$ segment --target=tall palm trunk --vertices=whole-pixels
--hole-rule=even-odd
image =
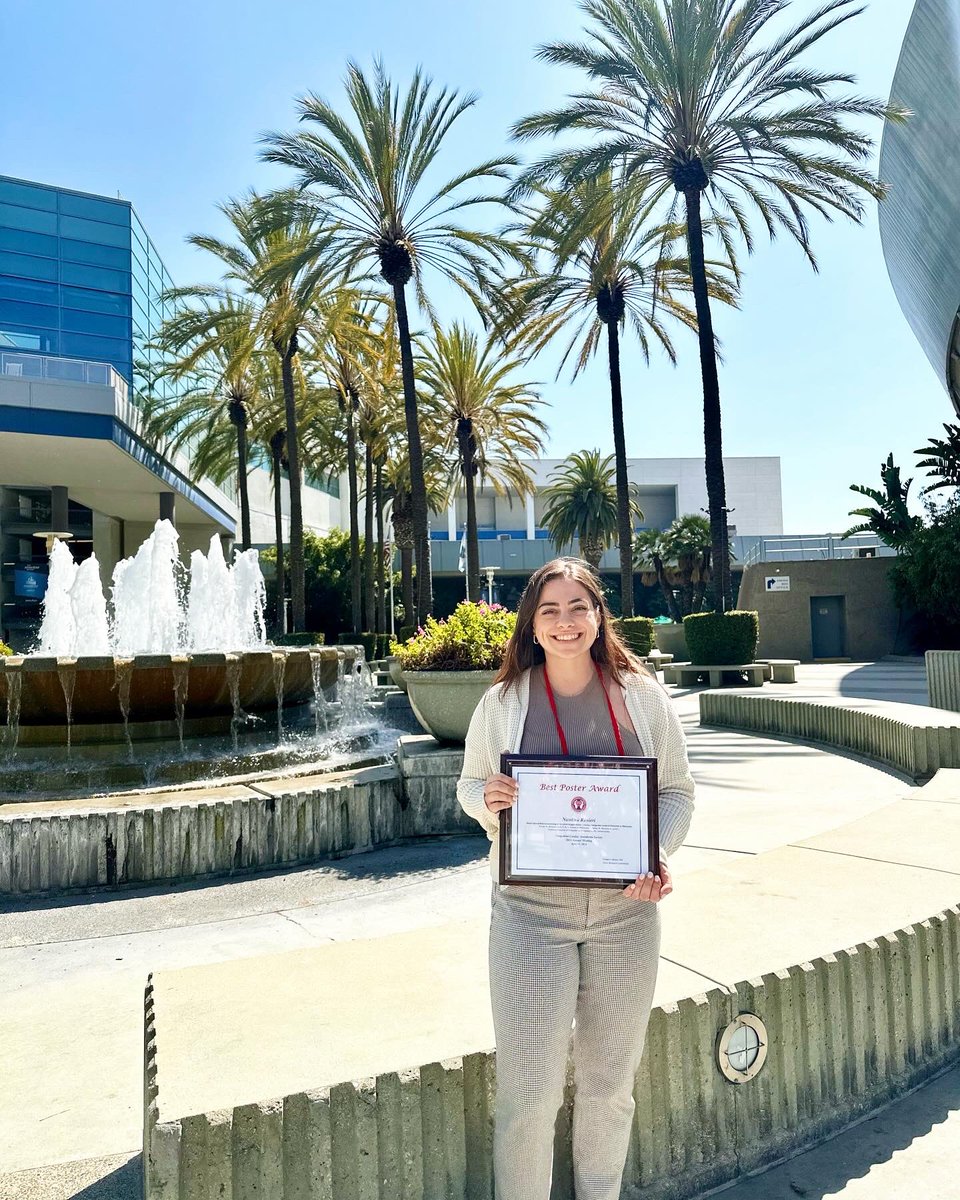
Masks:
[[[305,628],[305,572],[303,534],[302,487],[296,395],[293,373],[293,361],[298,352],[298,338],[295,332],[285,344],[274,342],[281,357],[281,370],[285,406],[286,438],[290,499],[290,583],[293,632],[303,632]]]
[[[365,442],[364,469],[364,537],[363,560],[364,602],[364,632],[373,632],[376,620],[375,615],[376,600],[374,592],[374,507],[373,454],[369,444]]]
[[[716,347],[705,266],[704,243],[700,208],[701,192],[697,186],[683,190],[686,207],[688,248],[698,324],[698,332],[704,401],[704,434],[705,470],[711,532],[711,552],[715,570],[716,612],[726,612],[730,593],[729,558],[727,547],[727,517],[722,442],[721,413]]]
[[[458,421],[457,436],[461,472],[464,477],[466,505],[466,528],[465,532],[467,599],[472,602],[477,602],[480,598],[479,542],[476,508],[475,477],[476,472],[475,457],[475,442],[472,430],[472,421],[462,419]]]
[[[413,581],[413,541],[412,524],[408,513],[409,501],[398,494],[394,498],[392,519],[395,542],[400,551],[401,567],[401,600],[404,612],[403,623],[407,625],[416,624]]]
[[[389,623],[387,615],[387,600],[384,531],[383,464],[382,460],[378,459],[375,466],[375,480],[374,484],[376,520],[376,588],[377,602],[375,631],[382,634],[389,631]]]
[[[432,607],[432,583],[428,521],[428,511],[423,461],[422,444],[418,421],[417,402],[410,330],[405,295],[405,284],[396,281],[393,285],[398,339],[400,349],[410,472],[412,518],[417,580],[417,588],[415,620],[419,625],[425,621]]]
[[[285,433],[281,429],[270,438],[270,446],[272,458],[276,552],[276,627],[281,634],[285,632],[285,604],[286,582],[284,554],[282,500],[282,464]]]
[[[620,368],[618,321],[611,319],[607,321],[607,333],[615,459],[618,515],[618,533],[621,583],[621,616],[632,617],[634,612],[633,589],[632,525],[626,455]]]
[[[238,469],[238,489],[241,518],[241,549],[245,551],[250,548],[251,538],[251,529],[248,478],[248,440],[246,411],[238,404],[240,411],[236,416],[231,412],[231,418],[236,430]]]
[[[358,513],[359,499],[355,419],[355,406],[353,394],[349,394],[346,399],[347,462],[349,518],[351,560],[355,565],[360,559],[359,517]],[[351,574],[351,616],[353,632],[360,632],[362,620],[361,599],[361,574],[355,570]]]

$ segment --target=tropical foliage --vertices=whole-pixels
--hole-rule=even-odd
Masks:
[[[460,287],[479,307],[486,284],[486,271],[499,267],[516,252],[509,241],[498,234],[464,227],[451,215],[475,206],[504,201],[497,192],[474,194],[466,190],[476,184],[506,179],[514,158],[493,158],[459,173],[434,189],[424,179],[437,169],[441,150],[454,124],[477,100],[435,85],[418,69],[405,93],[394,84],[379,61],[370,80],[356,63],[349,63],[345,90],[352,123],[320,96],[309,94],[299,101],[301,119],[311,127],[302,132],[268,134],[263,158],[295,169],[299,185],[316,189],[329,213],[331,234],[345,270],[354,274],[376,269],[390,290],[397,324],[401,363],[404,406],[411,470],[411,507],[417,566],[419,620],[424,620],[432,605],[427,500],[423,474],[423,455],[406,288],[412,282],[419,305],[434,318],[423,276],[428,267]]]
[[[712,579],[711,562],[712,543],[709,520],[696,514],[687,514],[675,520],[666,530],[645,530],[637,535],[635,558],[643,584],[657,582],[672,619],[678,623],[687,615],[700,612],[704,604],[706,585]]]
[[[908,498],[913,479],[902,480],[900,468],[894,465],[892,452],[880,468],[882,491],[866,485],[852,485],[850,490],[865,496],[874,502],[872,506],[865,506],[852,510],[849,515],[862,518],[860,523],[849,528],[842,536],[846,538],[859,533],[872,533],[898,552],[908,551],[917,532],[923,525],[922,519],[908,510]]]
[[[498,494],[506,495],[509,489],[522,498],[534,491],[529,465],[523,459],[543,452],[547,428],[533,410],[541,402],[532,384],[512,378],[526,361],[511,344],[505,348],[492,332],[481,345],[477,335],[456,321],[448,330],[436,325],[432,338],[420,341],[418,369],[429,420],[442,439],[442,451],[451,463],[450,489],[455,496],[462,482],[465,496],[466,520],[466,567],[468,600],[480,600],[480,575],[475,485],[489,482]]]
[[[850,92],[851,75],[804,66],[803,55],[826,35],[862,11],[858,0],[826,0],[793,24],[782,24],[789,0],[586,0],[580,5],[589,22],[584,40],[541,46],[540,59],[585,73],[589,85],[557,108],[527,117],[514,127],[519,139],[582,133],[585,144],[552,152],[525,171],[515,190],[528,192],[545,184],[571,187],[622,164],[630,184],[651,204],[662,203],[665,221],[681,220],[685,228],[698,328],[704,406],[705,462],[718,611],[726,609],[730,596],[718,361],[707,267],[705,216],[734,268],[736,242],[753,251],[757,223],[773,237],[781,229],[794,239],[815,268],[808,216],[839,214],[858,222],[865,216],[864,196],[881,198],[885,191],[868,169],[874,141],[848,122],[865,118],[902,120],[904,111]]]
[[[632,523],[627,465],[620,344],[622,332],[631,331],[647,363],[652,343],[658,344],[673,363],[677,355],[670,337],[671,322],[696,330],[696,318],[683,299],[691,292],[689,263],[674,250],[684,231],[680,225],[659,224],[651,218],[652,206],[640,189],[626,187],[622,166],[579,181],[568,189],[538,188],[516,231],[530,251],[535,266],[506,290],[503,305],[514,328],[520,322],[536,350],[561,337],[566,341],[557,375],[575,352],[572,376],[576,378],[604,342],[606,346],[611,401],[617,497],[622,611],[626,617],[633,613]],[[712,294],[732,304],[735,295],[721,272],[711,265],[710,282]]]
[[[552,474],[549,485],[543,494],[548,505],[542,517],[543,525],[560,550],[578,539],[581,556],[597,571],[605,550],[615,543],[618,530],[618,508],[612,456],[602,457],[598,449],[571,454]],[[638,520],[644,519],[635,497],[630,496],[631,516]]]

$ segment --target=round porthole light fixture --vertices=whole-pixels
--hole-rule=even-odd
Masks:
[[[717,1060],[720,1071],[729,1082],[741,1084],[754,1078],[763,1067],[767,1054],[768,1035],[763,1021],[753,1013],[741,1013],[722,1030],[717,1040]]]

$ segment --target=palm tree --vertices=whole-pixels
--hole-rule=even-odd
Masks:
[[[663,531],[651,529],[639,531],[634,540],[634,565],[640,573],[641,582],[646,585],[657,582],[671,618],[676,623],[681,623],[683,615],[674,590],[674,577],[672,568],[669,562],[669,552],[664,542]]]
[[[526,187],[559,177],[567,187],[623,161],[629,180],[651,200],[663,201],[668,222],[682,205],[697,316],[704,403],[705,465],[718,610],[726,609],[730,593],[718,362],[708,284],[703,207],[712,218],[732,264],[733,229],[750,252],[755,242],[747,210],[753,209],[772,237],[781,228],[794,238],[815,268],[807,218],[811,211],[829,218],[835,211],[860,223],[864,215],[863,195],[882,198],[884,189],[865,166],[873,150],[873,139],[847,126],[849,118],[905,119],[906,112],[879,101],[833,90],[852,83],[852,76],[803,67],[803,52],[862,10],[861,0],[823,0],[813,13],[776,32],[768,25],[783,19],[785,0],[584,0],[580,7],[592,23],[583,42],[546,44],[537,52],[544,61],[584,70],[593,85],[559,108],[526,118],[513,129],[520,139],[579,130],[593,134],[592,145],[554,152],[526,172]]]
[[[944,429],[947,435],[945,439],[931,438],[927,445],[915,451],[916,455],[927,455],[918,465],[927,469],[928,476],[934,479],[933,483],[922,489],[921,496],[945,488],[960,488],[960,425],[952,425],[944,423]]]
[[[476,182],[505,179],[514,158],[492,159],[459,173],[431,193],[424,179],[436,166],[443,143],[456,120],[477,100],[434,85],[418,68],[406,93],[401,94],[378,61],[370,81],[355,62],[348,65],[346,95],[354,126],[321,97],[310,93],[299,101],[301,119],[315,127],[303,132],[266,135],[265,160],[294,168],[301,186],[317,188],[336,223],[331,235],[343,253],[347,269],[357,273],[374,265],[390,289],[395,309],[401,358],[404,407],[411,468],[411,503],[417,559],[418,619],[424,621],[432,604],[427,500],[406,289],[412,279],[419,304],[431,312],[423,282],[423,270],[429,266],[461,287],[478,303],[485,267],[503,262],[512,249],[502,236],[462,227],[451,215],[476,205],[502,202],[499,196],[464,194],[464,189]]]
[[[612,455],[602,459],[599,450],[577,452],[571,455],[551,474],[549,486],[544,491],[547,507],[543,515],[543,524],[559,550],[578,539],[582,557],[597,571],[604,551],[615,543],[618,531],[618,508]],[[632,498],[632,513],[640,521],[644,516]]]
[[[849,515],[865,518],[861,523],[848,529],[841,537],[847,538],[855,534],[867,532],[873,533],[898,552],[909,552],[917,532],[923,528],[922,518],[910,514],[908,507],[908,496],[913,479],[901,480],[900,468],[894,465],[892,452],[880,468],[883,491],[864,485],[851,485],[851,490],[867,497],[873,501],[873,507],[866,506],[850,511]]]
[[[235,472],[241,513],[241,549],[249,549],[251,538],[248,469],[250,427],[263,387],[263,367],[258,349],[253,308],[248,302],[228,294],[218,302],[204,301],[178,310],[164,322],[155,343],[166,363],[160,374],[181,385],[172,396],[148,389],[142,412],[145,438],[174,452],[188,448],[194,470],[222,486]]]
[[[360,561],[358,452],[357,447],[358,425],[364,400],[374,387],[374,369],[384,340],[378,325],[378,304],[356,288],[344,286],[340,289],[311,326],[312,355],[318,370],[326,379],[335,396],[345,434],[345,455],[347,472],[351,554],[354,562]],[[359,572],[354,572],[351,579],[351,612],[354,631],[359,632],[364,628],[362,608],[362,580]]]
[[[331,253],[332,237],[321,212],[289,191],[262,196],[254,192],[240,199],[232,199],[218,207],[230,224],[236,240],[231,242],[204,235],[191,235],[188,242],[215,255],[225,266],[224,284],[173,289],[168,295],[171,300],[223,303],[230,294],[230,286],[240,286],[245,300],[254,306],[257,332],[263,343],[275,352],[280,363],[285,408],[286,446],[290,493],[290,583],[293,630],[300,632],[304,629],[305,615],[301,453],[297,433],[299,422],[295,364],[300,348],[300,337],[312,314],[341,282],[338,259]]]
[[[671,318],[695,331],[697,318],[677,296],[691,291],[689,264],[673,252],[674,243],[683,236],[683,228],[653,222],[651,206],[638,189],[625,187],[622,169],[609,169],[568,189],[539,189],[540,208],[529,213],[525,225],[515,228],[545,263],[541,273],[529,272],[515,284],[520,311],[530,323],[527,335],[537,350],[563,332],[570,335],[557,372],[558,377],[575,348],[578,352],[571,375],[575,380],[604,340],[607,349],[616,469],[622,615],[633,616],[632,528],[624,426],[620,358],[620,332],[629,322],[645,361],[649,362],[651,340],[659,344],[674,364],[677,357],[668,332]],[[734,294],[711,263],[710,293],[733,304]]]
[[[466,531],[467,599],[478,602],[481,594],[475,483],[489,480],[497,492],[506,495],[509,487],[522,498],[535,490],[529,468],[520,455],[534,456],[542,452],[548,428],[532,409],[541,402],[532,385],[509,378],[526,362],[509,343],[506,349],[492,331],[481,346],[477,335],[456,321],[448,330],[435,326],[432,339],[421,341],[418,373],[424,391],[430,395],[436,425],[447,429],[446,452],[456,450],[450,490],[456,492],[462,479],[466,501]]]

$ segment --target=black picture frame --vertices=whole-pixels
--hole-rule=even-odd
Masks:
[[[641,864],[640,874],[659,871],[659,845],[657,760],[653,758],[624,756],[589,756],[571,757],[506,753],[501,755],[501,772],[512,777],[516,766],[533,765],[551,770],[623,770],[645,775],[646,812],[641,814],[641,821],[646,820],[648,861]],[[575,876],[562,873],[550,876],[515,873],[511,869],[514,831],[514,806],[500,811],[499,864],[499,883],[514,886],[559,886],[622,889],[635,881],[635,876]]]

